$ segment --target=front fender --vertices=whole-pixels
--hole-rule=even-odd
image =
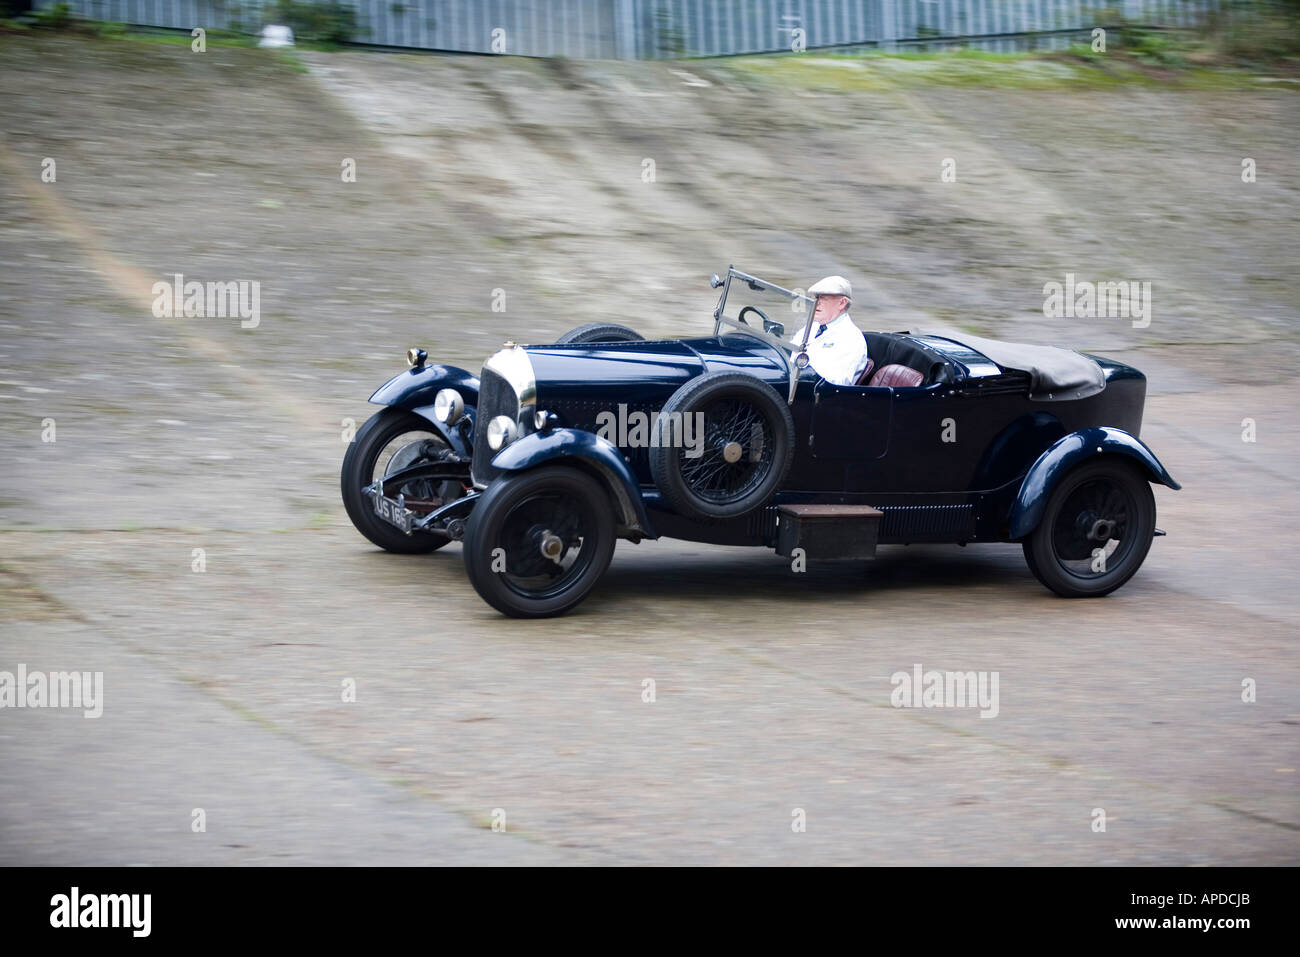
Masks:
[[[616,446],[595,434],[577,429],[557,428],[546,432],[538,432],[527,435],[503,449],[492,461],[492,467],[510,472],[526,470],[557,460],[567,460],[590,471],[603,481],[622,511],[621,522],[636,538],[657,538],[648,516],[636,477]]]
[[[1023,481],[1010,515],[1010,540],[1017,540],[1028,536],[1040,522],[1049,496],[1062,476],[1082,461],[1101,454],[1120,454],[1135,460],[1144,468],[1150,480],[1177,490],[1181,487],[1143,442],[1129,433],[1112,427],[1092,427],[1063,436],[1043,452],[1030,468]]]
[[[392,406],[418,412],[422,408],[431,408],[437,392],[443,388],[454,388],[461,392],[467,407],[476,406],[480,386],[479,379],[464,369],[448,365],[435,364],[407,370],[395,376],[377,390],[369,399],[371,403]]]
[[[471,451],[458,429],[449,428],[433,416],[433,403],[437,392],[444,388],[454,388],[460,392],[464,400],[467,414],[472,414],[476,410],[480,380],[467,371],[454,366],[435,364],[407,370],[395,376],[373,393],[368,402],[407,410],[424,417],[460,456],[468,458]]]

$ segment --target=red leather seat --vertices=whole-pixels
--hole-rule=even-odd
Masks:
[[[854,384],[857,386],[866,386],[869,382],[871,376],[875,366],[874,359],[868,358],[866,366],[859,375]]]
[[[898,364],[891,364],[883,367],[870,378],[869,385],[873,387],[916,387],[922,385],[925,377],[921,372],[906,366]]]

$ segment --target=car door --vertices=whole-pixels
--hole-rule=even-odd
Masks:
[[[815,387],[810,439],[812,454],[819,459],[868,461],[884,457],[888,450],[893,408],[893,389],[884,387],[841,386],[822,380]]]

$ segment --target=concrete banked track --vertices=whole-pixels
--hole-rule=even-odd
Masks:
[[[1296,565],[1298,229],[1300,95],[1282,83],[1189,88],[1094,83],[1063,62],[1022,64],[1018,82],[981,83],[917,62],[557,63],[509,59],[298,53],[306,73],[260,50],[0,37],[0,401],[0,669],[103,671],[103,717],[35,707],[0,713],[0,863],[70,863],[1295,863],[1300,854]],[[770,553],[660,542],[620,545],[606,580],[572,616],[537,623],[503,619],[467,585],[457,544],[425,558],[377,553],[346,522],[336,487],[345,438],[411,344],[472,370],[505,339],[546,342],[578,323],[615,320],[654,336],[699,334],[714,302],[706,277],[732,263],[795,287],[835,272],[853,279],[857,323],[879,331],[935,326],[1100,352],[1133,363],[1151,378],[1144,435],[1185,489],[1156,489],[1161,538],[1134,581],[1106,600],[1067,604],[1035,583],[1015,546],[885,549],[871,565],[815,566],[800,576]],[[1076,278],[1152,282],[1152,321],[1043,318],[1043,283]],[[155,318],[153,283],[186,280],[261,282],[261,321]],[[999,672],[999,710],[892,708],[891,674],[924,670]]]

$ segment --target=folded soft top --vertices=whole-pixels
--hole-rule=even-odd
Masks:
[[[1105,374],[1097,362],[1074,351],[1051,346],[1031,345],[984,338],[964,333],[912,331],[911,335],[921,335],[947,339],[973,349],[1004,369],[1023,371],[1031,376],[1030,397],[1039,400],[1065,400],[1085,398],[1101,392],[1105,387]]]

